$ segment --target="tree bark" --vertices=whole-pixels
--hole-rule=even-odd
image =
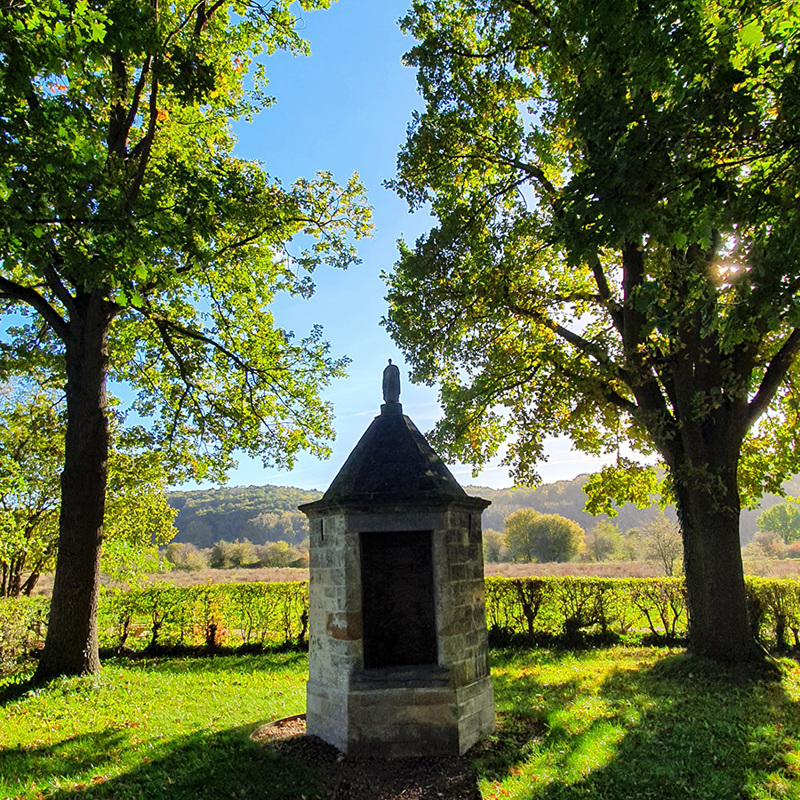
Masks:
[[[748,618],[739,533],[740,503],[735,460],[730,467],[717,472],[718,488],[712,492],[707,481],[675,480],[677,506],[684,546],[684,564],[689,616],[689,648],[692,653],[720,662],[735,663],[763,660],[763,652],[756,644]]]
[[[67,418],[65,441],[65,463],[61,478],[61,503],[59,525],[59,546],[46,640],[34,680],[40,681],[61,675],[94,673],[100,670],[97,630],[97,609],[109,442],[106,385],[108,362],[108,334],[113,314],[99,291],[77,297],[65,343]]]

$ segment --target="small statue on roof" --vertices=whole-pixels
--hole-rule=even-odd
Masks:
[[[384,370],[382,383],[384,403],[398,403],[400,395],[400,372],[398,367],[392,363],[390,358],[387,366]]]

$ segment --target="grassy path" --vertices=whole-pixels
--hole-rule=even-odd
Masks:
[[[580,652],[536,651],[492,653],[499,726],[494,736],[471,752],[464,768],[473,768],[485,800],[572,798],[619,800],[733,800],[800,797],[800,665],[790,660],[780,662],[782,680],[748,681],[665,649],[615,648]],[[249,733],[264,722],[303,711],[307,662],[302,654],[107,662],[100,678],[65,679],[21,696],[0,680],[0,798],[98,798],[105,800],[248,798],[296,800],[315,797],[315,778],[304,765],[250,742]]]

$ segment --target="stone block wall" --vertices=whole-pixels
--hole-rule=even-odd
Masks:
[[[351,511],[310,518],[310,536],[309,680],[307,690],[307,730],[346,752],[406,756],[463,753],[494,727],[493,690],[489,674],[484,609],[484,589],[480,513],[451,507],[437,510],[380,509],[380,513]],[[434,594],[436,609],[438,664],[364,670],[360,533],[385,533],[430,530],[432,537]]]

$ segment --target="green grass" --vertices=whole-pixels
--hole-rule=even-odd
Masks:
[[[498,715],[497,733],[470,754],[483,797],[491,799],[584,798],[623,800],[676,799],[751,800],[800,797],[800,666],[791,660],[780,661],[781,679],[748,680],[667,649],[619,647],[579,652],[547,650],[493,652],[492,662]],[[0,798],[98,798],[105,800],[260,798],[267,800],[299,800],[317,793],[314,778],[302,765],[249,741],[249,733],[264,722],[303,711],[307,661],[303,654],[108,661],[100,678],[63,679],[22,695],[10,680],[0,683]]]
[[[498,728],[488,744],[481,747],[474,760],[485,800],[551,798],[724,800],[775,798],[800,798],[800,666],[786,659],[779,664],[781,679],[752,680],[665,649],[616,648],[572,653],[545,650],[496,654],[493,662]]]
[[[121,800],[168,797],[172,800],[233,797],[300,798],[310,792],[310,778],[299,764],[273,756],[248,739],[250,733],[265,722],[304,711],[307,661],[303,654],[231,657],[203,659],[160,659],[106,662],[101,677],[63,679],[17,698],[5,700],[0,716],[5,718],[0,728],[0,798],[87,797]]]

